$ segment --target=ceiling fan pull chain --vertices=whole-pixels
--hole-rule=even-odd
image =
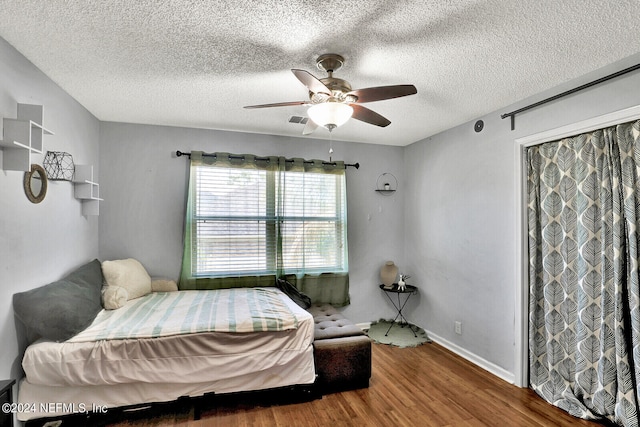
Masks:
[[[332,145],[332,133],[330,128],[329,130],[330,134],[330,138],[329,155],[329,162],[332,162],[332,155],[334,151]]]

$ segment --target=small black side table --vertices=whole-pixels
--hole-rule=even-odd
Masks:
[[[8,427],[13,426],[13,413],[11,405],[13,404],[12,392],[12,388],[16,381],[12,379],[10,380],[0,380],[0,405],[4,406],[0,412],[0,426],[4,426]]]
[[[402,312],[406,304],[412,295],[416,295],[418,292],[418,287],[411,285],[404,285],[407,287],[401,291],[395,282],[391,288],[386,288],[384,284],[379,285],[380,289],[382,289],[397,311],[397,314],[384,336],[387,336],[397,319],[400,318],[400,327],[408,326],[416,338],[418,336],[411,326]],[[391,296],[391,294],[397,294],[397,303]],[[405,296],[404,302],[401,302],[401,295]]]

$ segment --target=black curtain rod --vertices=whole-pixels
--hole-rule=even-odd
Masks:
[[[515,130],[515,115],[524,111],[537,107],[541,105],[558,99],[571,94],[598,84],[612,79],[636,70],[640,69],[640,63],[635,65],[598,79],[548,98],[513,111],[501,115],[502,120],[510,116],[511,120],[511,130]]]
[[[182,152],[178,150],[176,153],[177,157],[186,156],[190,158],[192,153],[188,152]],[[348,167],[354,167],[358,170],[360,166],[359,162],[354,164],[345,164],[345,169]],[[229,158],[233,159],[244,160],[244,156],[236,156],[230,155]],[[216,154],[211,154],[203,153],[203,157],[216,157]],[[335,167],[336,163],[328,162],[323,162],[322,165],[331,165]],[[268,158],[260,157],[256,157],[255,160],[268,160]],[[304,161],[304,163],[310,164],[314,163],[311,161]],[[286,162],[292,162],[295,160],[288,160],[287,158]]]

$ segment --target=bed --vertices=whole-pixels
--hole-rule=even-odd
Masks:
[[[146,295],[128,300],[117,310],[100,309],[88,325],[65,340],[40,338],[27,347],[22,360],[25,377],[21,380],[18,395],[18,419],[22,421],[73,414],[104,411],[114,408],[173,401],[182,397],[196,397],[211,393],[222,394],[312,384],[316,378],[313,355],[314,320],[309,313],[276,288],[267,287],[198,291],[151,292]],[[24,304],[14,298],[14,310]]]

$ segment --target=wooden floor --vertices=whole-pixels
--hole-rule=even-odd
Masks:
[[[180,413],[171,413],[110,425],[114,427],[135,426],[172,426],[195,427],[215,426],[226,427],[263,426],[267,427],[332,426],[501,426],[582,426],[601,427],[602,424],[577,419],[546,403],[532,391],[512,386],[434,343],[414,348],[400,348],[378,344],[373,345],[373,371],[369,388],[326,395],[321,398],[302,403],[271,405],[244,399],[239,402],[218,404],[214,409],[203,410],[201,419],[194,421],[192,408]]]

